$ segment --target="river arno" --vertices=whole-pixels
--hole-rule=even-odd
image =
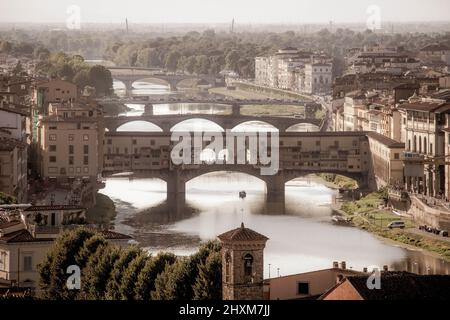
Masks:
[[[315,176],[296,179],[286,184],[286,199],[284,209],[279,206],[268,206],[265,200],[265,187],[263,182],[256,178],[238,173],[218,172],[202,176],[187,183],[186,205],[176,210],[166,204],[166,187],[163,181],[155,179],[119,177],[107,178],[105,187],[100,192],[110,197],[116,205],[117,215],[114,224],[117,231],[132,235],[139,245],[153,252],[164,250],[183,255],[193,253],[202,241],[213,239],[219,234],[229,229],[238,227],[242,221],[249,227],[269,237],[265,254],[265,277],[271,276],[283,275],[332,267],[332,261],[347,261],[347,266],[359,271],[364,267],[388,265],[391,270],[405,270],[423,274],[431,273],[450,274],[450,263],[438,257],[426,254],[418,250],[405,249],[391,242],[387,242],[357,228],[333,225],[331,221],[332,212],[331,204],[337,192],[325,186]],[[158,113],[181,113],[184,106],[160,106]],[[131,105],[130,115],[138,114],[143,111],[143,106]],[[136,122],[131,129],[138,131],[150,129]],[[206,106],[199,108],[194,106],[188,108],[188,112],[205,111]],[[242,190],[247,191],[247,196],[243,201],[237,194]],[[168,89],[151,86],[149,93],[153,90],[166,90]],[[216,107],[209,112],[222,112],[221,107]]]

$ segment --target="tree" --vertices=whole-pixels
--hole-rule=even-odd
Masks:
[[[177,51],[171,50],[173,51],[170,51],[166,58],[165,67],[170,71],[176,71],[176,69],[178,64],[178,60],[179,60],[181,56],[179,52]]]
[[[81,70],[73,77],[73,81],[79,88],[83,88],[86,86],[90,85],[90,81],[89,72],[88,70]]]
[[[154,257],[150,257],[146,262],[145,265],[139,274],[137,280],[135,291],[135,299],[140,300],[151,300],[151,294],[155,289],[155,281],[158,275],[164,271],[167,266],[171,265],[176,262],[176,258],[175,254],[163,252]]]
[[[227,55],[225,59],[227,68],[236,72],[238,72],[238,62],[240,58],[240,57],[239,53],[235,50],[231,50]]]
[[[146,264],[147,260],[150,259],[145,252],[141,251],[128,265],[123,274],[119,288],[119,292],[121,300],[133,300],[135,296],[135,290],[139,274]]]
[[[111,277],[111,273],[116,262],[120,258],[121,250],[119,247],[108,245],[98,247],[94,255],[92,255],[89,259],[85,269],[83,271],[82,285],[81,289],[83,298],[93,300],[105,299],[106,290],[108,281]]]
[[[155,283],[155,290],[151,294],[153,300],[191,300],[193,296],[192,281],[191,276],[192,272],[189,258],[179,258],[174,264],[166,266],[165,270],[157,276]]]
[[[116,261],[110,275],[106,288],[105,298],[109,300],[116,300],[121,298],[119,290],[124,272],[127,268],[130,262],[134,260],[141,252],[138,248],[133,246],[124,250],[122,250],[119,257]]]
[[[76,262],[78,266],[82,269],[84,269],[85,268],[87,264],[89,259],[96,253],[98,248],[102,246],[103,247],[107,245],[107,242],[103,236],[103,235],[99,234],[95,234],[90,238],[85,241],[82,248],[81,247],[76,257]]]
[[[97,94],[109,95],[112,89],[113,82],[111,72],[102,65],[95,65],[90,68],[89,73],[89,85],[95,87]]]
[[[199,271],[193,288],[194,290],[194,299],[199,300],[220,300],[222,297],[222,269],[221,252],[211,252],[207,259],[199,265]]]
[[[77,290],[69,290],[67,287],[66,282],[69,276],[66,272],[68,267],[72,265],[77,265],[77,257],[86,240],[90,238],[95,234],[93,231],[82,228],[74,230],[66,231],[61,234],[52,246],[43,262],[39,266],[40,282],[40,286],[42,290],[42,296],[47,299],[73,299],[77,296],[78,292]]]

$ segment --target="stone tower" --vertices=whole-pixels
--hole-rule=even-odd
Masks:
[[[222,274],[223,300],[263,300],[263,252],[268,238],[250,229],[246,228],[242,222],[241,227],[224,233],[218,236],[222,244]]]

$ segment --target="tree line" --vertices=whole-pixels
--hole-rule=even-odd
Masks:
[[[124,248],[109,243],[100,233],[84,228],[66,231],[59,236],[47,254],[46,258],[39,266],[41,298],[69,300],[80,299],[89,300],[221,300],[222,292],[221,244],[216,241],[211,241],[202,245],[197,252],[187,257],[178,257],[171,253],[161,252],[155,255],[151,255],[136,246],[132,246]],[[67,274],[68,266],[77,265],[81,269],[80,290],[70,289],[66,284],[71,274]]]

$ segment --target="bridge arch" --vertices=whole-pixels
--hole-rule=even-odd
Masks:
[[[278,132],[280,131],[276,126],[276,125],[266,121],[263,121],[255,119],[256,120],[242,120],[241,122],[237,122],[233,128],[230,130],[233,132],[245,132],[254,131],[274,132]],[[256,128],[254,127],[257,126]]]
[[[288,127],[286,130],[286,132],[316,132],[320,131],[320,127],[315,124],[306,122],[301,122]]]
[[[149,121],[145,120],[131,120],[133,121],[128,121],[123,123],[119,126],[117,128],[115,131],[120,132],[152,132],[163,132],[163,129],[159,126]]]
[[[224,128],[217,123],[211,120],[199,117],[197,118],[192,118],[180,121],[171,127],[170,130],[171,132],[176,131],[202,131],[223,132]]]
[[[171,83],[168,80],[159,78],[156,76],[147,76],[149,77],[144,77],[140,79],[134,80],[131,85],[132,85],[133,88],[136,89],[135,84],[141,82],[148,83],[150,84],[164,86],[169,88],[171,87]]]

